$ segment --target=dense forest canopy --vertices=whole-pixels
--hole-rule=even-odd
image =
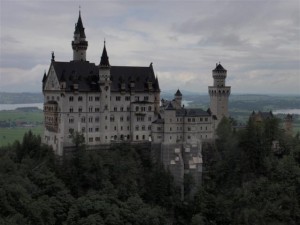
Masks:
[[[205,225],[228,224],[245,225],[264,224],[269,225],[300,224],[300,145],[299,134],[295,137],[287,136],[281,128],[277,119],[273,118],[259,123],[249,120],[246,129],[239,131],[232,129],[230,120],[223,119],[217,130],[218,138],[215,142],[203,146],[204,167],[203,184],[194,196],[190,196],[189,190],[193,183],[192,178],[186,175],[185,190],[185,201],[180,201],[180,190],[175,186],[171,174],[158,163],[152,160],[150,152],[144,149],[134,148],[127,146],[115,146],[110,150],[86,151],[80,136],[73,136],[77,147],[73,155],[63,159],[57,159],[50,148],[42,144],[39,136],[35,136],[30,132],[26,133],[22,142],[18,142],[0,149],[0,224],[100,224],[117,225],[121,224],[132,225],[144,224]]]

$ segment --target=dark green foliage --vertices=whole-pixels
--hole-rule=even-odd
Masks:
[[[36,136],[29,132],[24,137],[22,143],[17,142],[13,145],[0,149],[0,224],[112,224],[136,224],[153,225],[168,224],[172,211],[168,207],[172,209],[178,196],[170,174],[162,167],[153,163],[150,156],[150,152],[125,146],[116,146],[111,150],[86,151],[80,135],[73,134],[76,145],[75,153],[63,159],[55,159],[52,150],[41,144],[40,137]]]
[[[193,207],[193,215],[191,224],[198,222],[200,224],[220,224],[247,225],[262,224],[267,225],[280,224],[300,224],[300,167],[299,158],[300,142],[298,138],[287,137],[279,125],[279,121],[275,118],[271,118],[261,122],[249,121],[246,129],[239,132],[233,132],[230,121],[225,119],[220,124],[217,131],[218,137],[214,146],[208,146],[203,150],[204,159],[209,159],[205,162],[204,185],[199,190],[191,204]],[[279,149],[274,149],[273,145],[274,141],[279,143]]]
[[[145,149],[133,148],[129,146],[115,146],[109,150],[87,151],[84,146],[80,134],[74,136],[74,141],[78,143],[73,155],[63,159],[56,159],[51,149],[41,144],[40,138],[29,132],[24,137],[22,143],[17,142],[12,145],[0,149],[0,224],[70,224],[140,225],[172,224],[177,225],[251,225],[258,224],[269,225],[300,224],[300,142],[299,137],[289,137],[284,134],[277,120],[270,120],[259,123],[249,121],[246,129],[238,132],[232,130],[232,120],[223,119],[220,123],[217,132],[218,139],[212,144],[204,144],[203,149],[204,166],[203,181],[203,186],[199,188],[194,197],[189,195],[193,180],[189,175],[185,176],[185,192],[186,198],[185,202],[180,202],[180,193],[173,183],[173,179],[169,172],[153,161],[149,150]],[[275,151],[273,147],[273,141],[278,141],[280,147]]]

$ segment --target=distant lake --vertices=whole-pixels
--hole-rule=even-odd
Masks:
[[[3,110],[15,110],[16,108],[25,107],[38,107],[39,109],[43,109],[43,103],[29,103],[27,104],[0,104],[0,111]]]
[[[282,110],[276,110],[272,112],[275,114],[299,114],[300,116],[300,109],[280,109]]]

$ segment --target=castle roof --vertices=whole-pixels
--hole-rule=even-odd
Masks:
[[[220,64],[216,64],[216,68],[212,71],[222,71],[226,72],[227,70],[219,63]]]
[[[63,62],[53,61],[52,64],[55,71],[57,75],[58,81],[66,81],[66,91],[72,91],[74,82],[78,83],[78,91],[99,91],[99,87],[98,83],[99,79],[99,67],[94,64],[87,61],[79,61]],[[159,91],[158,81],[156,80],[152,66],[146,67],[120,66],[110,66],[111,80],[111,92],[118,92],[121,90],[121,86],[125,87],[124,91],[130,91],[131,83],[134,83],[134,91],[138,92],[151,91]],[[148,88],[150,84],[151,89]]]
[[[110,66],[109,61],[109,60],[106,49],[105,43],[104,41],[104,45],[102,54],[100,64],[100,66],[107,67],[109,67]]]
[[[182,95],[179,89],[178,89],[176,93],[175,92],[175,96],[182,96]]]
[[[197,108],[183,108],[176,110],[176,116],[179,117],[192,117],[207,116],[211,116],[211,113],[209,111],[205,111],[201,109]]]
[[[74,34],[80,34],[81,39],[82,38],[86,38],[83,25],[81,17],[81,14],[79,10],[79,15],[78,20],[75,26],[75,29]]]

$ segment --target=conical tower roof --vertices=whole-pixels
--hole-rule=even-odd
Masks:
[[[110,66],[109,62],[109,58],[107,54],[105,42],[104,40],[104,46],[100,62],[100,66],[103,67],[108,67]]]
[[[75,26],[75,29],[74,34],[80,34],[81,39],[82,38],[86,38],[86,35],[85,34],[83,25],[81,17],[81,13],[79,10],[79,15],[78,20]]]

